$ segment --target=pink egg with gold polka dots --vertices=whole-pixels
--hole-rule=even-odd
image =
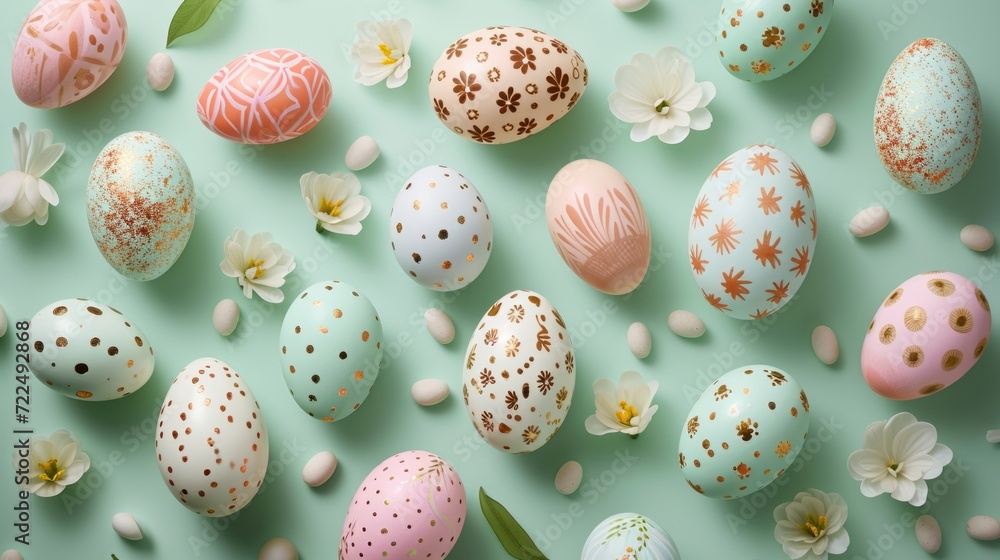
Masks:
[[[158,418],[155,447],[161,474],[173,496],[189,509],[199,514],[214,517],[223,517],[234,513],[246,506],[257,493],[265,476],[268,462],[268,434],[259,407],[249,387],[232,367],[214,358],[200,358],[187,365],[176,378],[167,393]]]
[[[954,383],[967,373],[983,354],[989,338],[991,326],[990,306],[983,292],[969,279],[954,273],[936,271],[914,276],[893,290],[878,309],[864,339],[861,357],[862,372],[868,385],[880,395],[897,400],[910,400],[936,393]]]
[[[38,108],[57,108],[79,101],[102,85],[118,67],[124,52],[127,36],[127,25],[122,9],[116,0],[41,0],[29,14],[16,40],[11,68],[13,86],[16,94],[27,105]]]
[[[448,556],[461,534],[467,512],[466,492],[458,473],[438,455],[424,451],[407,451],[390,457],[374,468],[361,484],[349,506],[341,536],[339,554],[339,560],[359,560],[373,558],[397,558],[442,559]]]

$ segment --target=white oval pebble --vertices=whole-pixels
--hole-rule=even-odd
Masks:
[[[810,129],[810,137],[813,143],[819,147],[824,147],[833,139],[836,129],[836,121],[833,115],[829,113],[823,113],[816,117]]]
[[[444,381],[437,379],[425,379],[415,382],[411,388],[411,395],[415,402],[423,406],[433,406],[445,400],[450,395],[450,390],[448,386]]]
[[[424,315],[425,324],[432,337],[438,342],[442,344],[448,344],[454,340],[455,334],[455,327],[450,317],[441,309],[432,307],[427,310]]]
[[[611,0],[613,5],[623,12],[635,12],[645,7],[649,4],[650,0]]]
[[[2,305],[0,305],[0,337],[4,336],[8,327],[8,323],[6,315]]]
[[[173,61],[171,57],[165,53],[156,53],[150,60],[147,66],[147,80],[155,91],[163,91],[170,86],[174,78],[175,69]]]
[[[986,437],[987,441],[991,443],[1000,443],[1000,430],[989,430]]]
[[[838,340],[834,332],[827,326],[821,325],[816,327],[812,333],[811,340],[813,349],[818,359],[825,364],[830,365],[836,362],[839,356],[840,349]]]
[[[929,515],[923,515],[917,519],[915,526],[915,532],[918,542],[923,549],[930,553],[935,553],[940,549],[942,542],[942,534],[940,526],[936,519]]]
[[[973,224],[965,226],[960,233],[961,241],[969,248],[976,251],[987,251],[993,246],[995,239],[991,231],[985,227]]]
[[[555,480],[555,485],[558,491],[565,495],[571,494],[577,490],[581,484],[583,473],[582,465],[576,461],[568,461],[558,470]]]
[[[349,148],[345,156],[345,164],[347,168],[353,171],[358,171],[366,168],[372,164],[380,155],[380,148],[376,141],[370,136],[362,136],[353,142]]]
[[[983,515],[972,517],[967,523],[967,531],[970,536],[978,540],[993,540],[1000,539],[1000,522],[995,518],[988,516]]]
[[[258,555],[258,560],[298,560],[298,554],[293,544],[289,541],[281,537],[276,537],[269,540],[262,546]]]
[[[19,551],[13,549],[10,549],[0,554],[0,560],[25,560]]]
[[[128,513],[116,513],[112,518],[112,528],[123,538],[130,540],[140,540],[143,538],[140,527],[132,515]]]
[[[236,302],[231,299],[224,299],[219,302],[214,309],[212,319],[213,325],[218,332],[224,336],[228,336],[235,331],[240,317],[240,310]]]
[[[705,326],[702,320],[696,314],[683,310],[674,310],[668,317],[668,327],[677,335],[688,338],[696,338],[702,336],[705,332]]]
[[[337,467],[338,462],[334,454],[328,451],[322,451],[313,456],[305,465],[302,472],[302,479],[309,487],[317,487],[327,482],[334,473]]]
[[[636,322],[631,324],[627,332],[627,341],[630,351],[637,357],[641,359],[646,358],[650,352],[652,343],[650,333],[646,325],[640,322]]]
[[[861,211],[852,219],[849,225],[849,230],[855,237],[867,237],[880,231],[888,225],[890,219],[890,215],[887,209],[882,206],[872,206]]]

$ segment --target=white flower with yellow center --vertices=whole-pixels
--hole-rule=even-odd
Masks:
[[[79,450],[79,443],[67,430],[59,430],[47,438],[36,435],[30,438],[26,457],[15,451],[12,456],[12,464],[19,477],[25,469],[27,480],[20,483],[22,489],[41,497],[57,496],[65,487],[78,481],[90,467],[90,460],[87,454]]]
[[[47,129],[39,130],[31,139],[27,126],[21,122],[18,128],[13,129],[14,156],[16,169],[0,176],[0,219],[11,226],[23,226],[34,220],[39,226],[47,223],[49,205],[56,206],[59,202],[58,194],[49,183],[40,178],[57,163],[65,151],[65,143],[52,143],[53,137],[52,132]]]
[[[411,63],[409,53],[412,37],[412,25],[406,18],[396,20],[362,21],[356,27],[356,38],[351,49],[351,56],[357,66],[354,76],[354,81],[370,87],[385,80],[388,88],[397,88],[406,82]]]
[[[635,438],[645,429],[658,409],[658,405],[651,406],[652,399],[658,389],[658,382],[654,380],[646,383],[638,372],[626,370],[620,377],[617,388],[610,379],[600,378],[592,384],[595,395],[596,413],[587,418],[585,425],[588,432],[594,435],[601,435],[617,432],[628,434]]]
[[[224,274],[237,279],[246,297],[251,298],[254,292],[267,302],[280,303],[284,297],[281,287],[285,282],[285,276],[295,269],[295,264],[293,255],[274,241],[271,233],[258,233],[251,235],[237,227],[224,243],[225,259],[219,264]]]
[[[846,551],[850,543],[849,535],[844,527],[848,514],[847,504],[840,495],[833,493],[828,494],[815,488],[796,494],[794,501],[780,504],[773,512],[774,518],[777,523],[774,532],[775,539],[782,545],[784,553],[794,560],[826,560],[829,554],[840,554]]]
[[[361,185],[355,175],[336,172],[328,175],[311,172],[301,176],[300,183],[303,197],[310,213],[317,219],[316,232],[325,230],[335,233],[357,235],[362,229],[361,221],[370,214],[371,204],[369,199],[360,195]]]

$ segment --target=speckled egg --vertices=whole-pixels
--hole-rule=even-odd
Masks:
[[[545,207],[549,233],[557,250],[564,261],[580,278],[596,289],[612,295],[621,295],[633,291],[643,281],[650,261],[651,239],[649,225],[644,208],[634,188],[620,172],[608,164],[593,159],[580,159],[569,163],[558,172],[548,188]]]
[[[42,308],[31,320],[29,333],[30,369],[39,381],[61,394],[78,399],[99,401],[115,399],[127,396],[139,389],[149,380],[154,368],[154,353],[149,341],[139,328],[114,308],[83,298],[59,300]]]
[[[951,188],[963,178],[972,166],[979,148],[983,125],[982,103],[976,80],[962,57],[948,43],[932,38],[923,38],[911,44],[898,55],[885,75],[876,100],[874,127],[876,148],[883,165],[892,178],[900,184],[920,194],[938,193]]]
[[[189,240],[195,221],[195,189],[190,172],[181,154],[159,135],[148,132],[129,132],[115,138],[101,151],[92,169],[86,189],[86,211],[91,233],[104,258],[119,273],[132,280],[147,281],[161,276],[176,262]]]
[[[810,184],[804,172],[788,154],[772,146],[756,145],[735,152],[714,169],[699,192],[691,215],[688,233],[689,262],[697,283],[707,303],[728,316],[740,319],[759,319],[775,312],[794,296],[804,280],[814,257],[817,232],[817,214]]]
[[[370,300],[351,285],[336,281],[325,281],[310,286],[291,303],[280,329],[279,338],[281,367],[287,386],[296,403],[310,416],[328,422],[343,419],[356,411],[368,396],[378,375],[383,353],[383,330],[377,311]]]
[[[487,264],[492,250],[493,228],[487,205],[476,188],[460,173],[446,166],[430,166],[417,171],[406,183],[398,193],[391,210],[389,219],[391,247],[399,265],[408,276],[424,287],[439,291],[451,291],[465,287],[479,276]]]
[[[203,87],[197,102],[197,114],[205,126],[218,135],[231,141],[248,144],[273,144],[296,138],[316,126],[328,110],[332,94],[332,89],[328,76],[319,63],[310,57],[294,50],[279,48],[250,52],[230,62],[216,73]]]
[[[726,373],[709,386],[693,406],[681,431],[679,447],[679,462],[682,473],[695,491],[710,498],[723,499],[739,498],[763,488],[782,475],[798,455],[808,434],[809,424],[809,402],[803,389],[791,375],[771,366],[751,364]]]
[[[117,68],[123,56],[127,39],[127,24],[122,9],[116,0],[41,0],[30,13],[23,25],[15,43],[11,71],[13,86],[18,98],[27,105],[38,108],[55,108],[65,106],[84,98],[103,84]]]
[[[877,393],[890,399],[911,400],[938,392],[956,382],[971,369],[984,352],[990,335],[991,313],[989,304],[984,294],[973,282],[958,274],[937,271],[914,276],[892,291],[875,314],[864,340],[861,356],[861,369],[867,383]]]
[[[730,74],[747,81],[758,82],[770,80],[783,76],[799,66],[816,48],[829,26],[834,6],[834,0],[723,0],[718,22],[716,40],[721,61]]]
[[[465,404],[477,432],[494,448],[510,453],[527,453],[537,450],[555,436],[569,411],[576,379],[573,347],[563,319],[547,299],[532,291],[518,290],[505,295],[487,311],[471,338],[467,348],[462,380]]]
[[[199,514],[215,518],[230,515],[246,506],[258,492],[267,470],[269,453],[267,429],[254,395],[239,374],[227,364],[214,358],[201,358],[188,364],[174,380],[166,395],[158,417],[155,447],[161,476],[174,497],[189,509]]]
[[[466,492],[459,474],[442,458],[432,453],[414,450],[400,453],[388,458],[373,469],[358,488],[348,508],[340,541],[339,560],[360,560],[374,558],[427,558],[442,559],[448,556],[462,532],[467,512]]]
[[[565,43],[534,29],[500,26],[475,31],[454,41],[438,59],[432,70],[429,82],[429,94],[432,105],[441,121],[451,130],[463,137],[479,143],[502,144],[522,139],[542,131],[561,118],[576,104],[586,88],[589,75],[582,57]]]
[[[628,559],[643,560],[647,558],[658,560],[680,560],[680,555],[674,542],[668,533],[657,523],[645,516],[634,513],[620,513],[609,517],[598,524],[585,541],[581,560],[617,560]]]

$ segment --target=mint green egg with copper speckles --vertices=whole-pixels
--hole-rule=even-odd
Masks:
[[[161,276],[176,262],[190,238],[195,218],[195,191],[190,171],[180,153],[158,134],[138,131],[123,134],[114,139],[100,152],[91,172],[86,191],[86,208],[90,230],[99,249],[109,264],[122,275],[135,281],[148,281]]]

